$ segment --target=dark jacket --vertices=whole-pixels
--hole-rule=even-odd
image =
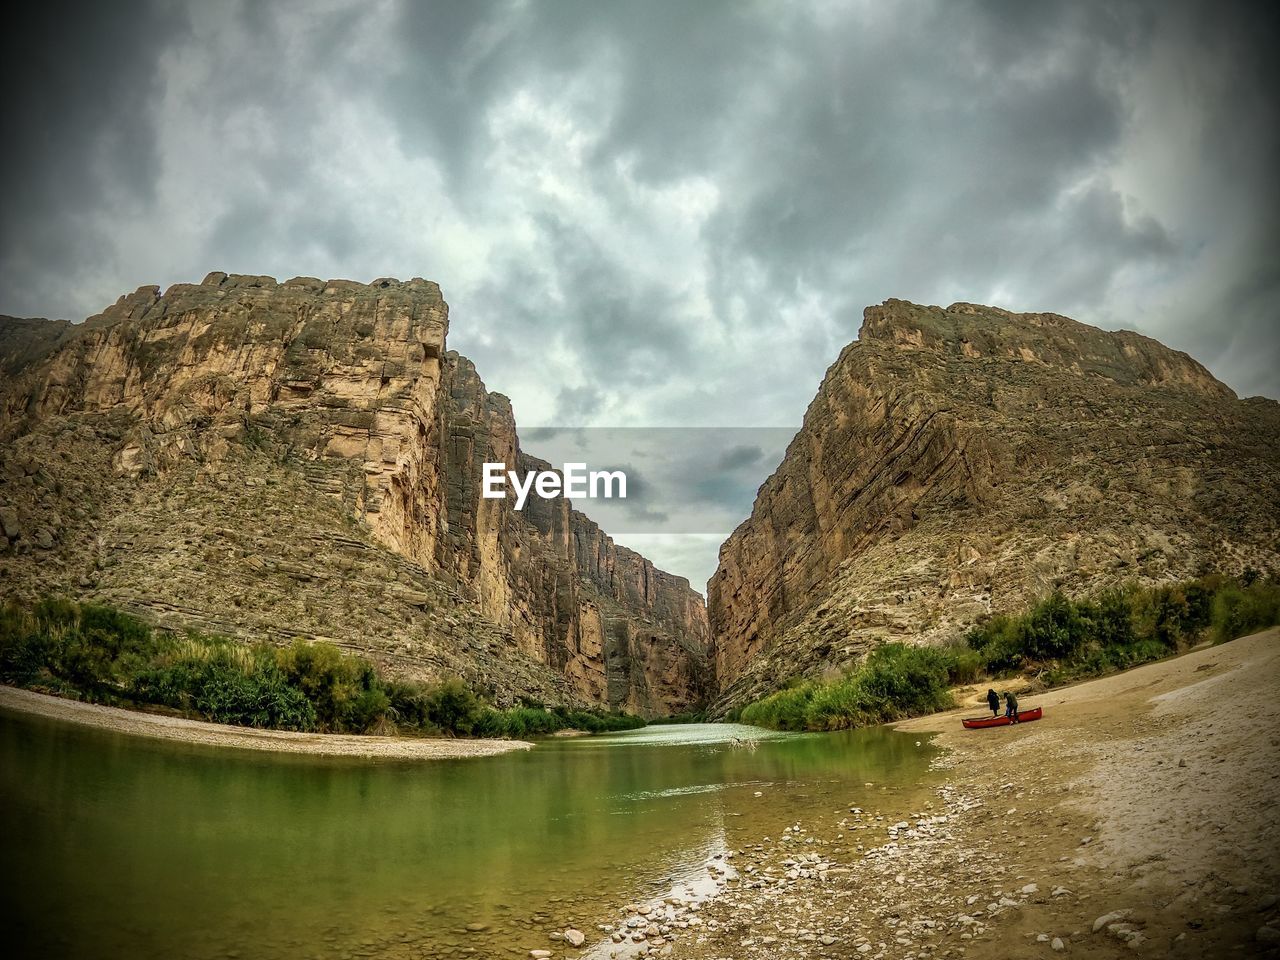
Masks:
[[[994,712],[998,709],[1000,701],[999,695],[992,689],[989,689],[987,696],[987,701],[990,707]]]
[[[1018,707],[1018,702],[1015,696],[1010,691],[1005,694],[1006,707],[1016,712]]]

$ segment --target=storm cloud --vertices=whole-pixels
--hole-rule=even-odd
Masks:
[[[1280,396],[1276,91],[1280,32],[1264,4],[936,2],[691,3],[504,0],[500,2],[131,2],[29,5],[9,26],[4,42],[4,212],[0,220],[0,313],[83,319],[138,285],[198,280],[211,270],[360,279],[423,276],[439,281],[452,307],[450,345],[474,359],[489,387],[511,396],[521,425],[796,427],[826,368],[857,333],[863,307],[892,296],[940,305],[959,300],[1062,313],[1108,328],[1133,328],[1192,354],[1242,395]],[[671,564],[700,585],[714,566],[714,545],[668,550]],[[776,464],[759,460],[757,483]]]

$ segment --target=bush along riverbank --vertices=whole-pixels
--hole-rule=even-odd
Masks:
[[[1045,688],[1080,679],[1092,678],[1170,656],[1206,639],[1220,643],[1280,623],[1280,581],[1248,573],[1239,579],[1213,575],[1186,582],[1156,587],[1126,586],[1076,601],[1056,592],[1021,614],[998,614],[970,631],[960,643],[942,647],[915,647],[893,642],[874,650],[861,665],[834,681],[802,681],[731,713],[728,719],[781,730],[830,730],[871,725],[953,708],[952,686],[1023,675]]]
[[[645,720],[631,715],[530,704],[500,711],[484,701],[460,679],[429,685],[384,678],[371,663],[327,643],[297,640],[285,648],[196,634],[176,635],[158,630],[112,607],[50,599],[30,608],[9,604],[0,611],[0,682],[93,703],[136,708],[157,708],[208,721],[260,728],[334,733],[409,734],[516,738],[550,734],[566,728],[603,732],[638,728]]]

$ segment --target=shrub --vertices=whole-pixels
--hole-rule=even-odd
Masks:
[[[1139,640],[1152,640],[1171,650],[1176,649],[1181,642],[1190,638],[1204,623],[1197,620],[1197,609],[1189,601],[1182,585],[1160,587],[1134,595],[1134,618],[1136,625],[1135,633]]]
[[[951,685],[957,685],[975,683],[985,675],[985,663],[980,653],[960,646],[947,647],[948,678]]]
[[[430,720],[430,695],[427,689],[417,684],[391,680],[386,687],[388,702],[387,714],[396,725],[404,728],[430,732],[440,731]]]
[[[214,721],[248,726],[297,730],[313,730],[317,719],[315,708],[300,689],[290,684],[287,677],[268,653],[258,657],[253,670],[246,671],[231,658],[224,655],[212,658],[196,674],[192,696],[195,707],[203,716]]]
[[[866,725],[880,721],[880,713],[872,696],[864,686],[857,682],[856,675],[850,675],[845,681],[821,685],[815,689],[805,706],[802,718],[792,729],[832,730]]]
[[[397,728],[408,731],[492,736],[544,734],[570,726],[594,732],[642,727],[644,719],[624,714],[527,704],[513,711],[497,711],[485,706],[467,685],[456,678],[434,686],[381,678],[371,662],[344,653],[331,643],[296,640],[284,649],[192,634],[180,637],[154,630],[141,621],[112,608],[51,598],[28,609],[12,603],[0,608],[0,681],[42,688],[91,700],[168,708],[218,722],[283,729],[364,732]]]
[[[352,732],[362,733],[371,731],[387,722],[390,706],[390,700],[385,690],[375,684],[369,684],[362,689],[348,702],[343,721],[344,728]]]
[[[509,736],[543,735],[549,734],[562,727],[558,726],[553,715],[544,709],[532,707],[519,707],[502,714],[504,735]]]
[[[648,721],[649,725],[670,725],[696,723],[704,723],[707,719],[706,711],[700,711],[694,712],[690,711],[652,719]]]
[[[1272,579],[1265,580],[1257,578],[1247,585],[1232,583],[1225,586],[1213,596],[1210,607],[1210,617],[1213,639],[1217,642],[1224,642],[1280,622],[1280,584]]]
[[[517,738],[531,736],[547,735],[563,729],[576,729],[594,733],[611,732],[638,728],[645,725],[645,721],[639,717],[622,713],[579,710],[561,706],[549,709],[544,707],[526,705],[506,710],[482,708],[474,726],[474,733],[479,736]]]
[[[743,708],[739,719],[743,723],[783,730],[807,730],[807,709],[817,687],[816,683],[808,682],[783,690]]]
[[[1132,617],[1132,600],[1123,590],[1112,588],[1102,592],[1095,602],[1079,604],[1080,613],[1084,623],[1086,633],[1093,645],[1104,647],[1130,644],[1135,638]]]
[[[26,611],[13,604],[8,604],[0,612],[0,681],[23,686],[32,684],[48,672],[46,668],[53,654],[53,639],[37,628],[34,618]]]
[[[967,645],[978,652],[986,669],[997,672],[1018,669],[1023,663],[1023,652],[1020,640],[1018,621],[1006,615],[997,614],[984,623],[971,629],[965,637]]]
[[[911,646],[891,642],[875,650],[868,658],[862,670],[855,676],[885,718],[921,713],[937,709],[939,703],[949,703],[949,665],[947,655],[939,648]]]
[[[954,675],[971,673],[980,659],[972,652],[890,643],[872,652],[861,666],[835,681],[826,683],[804,682],[744,707],[740,714],[741,722],[784,730],[829,730],[870,724],[945,708],[952,702],[948,687]]]
[[[1063,659],[1074,655],[1083,647],[1086,637],[1085,624],[1074,604],[1060,592],[1055,592],[1039,603],[1022,619],[1018,632],[1019,645],[1026,656],[1032,659],[1041,660]]]
[[[471,735],[482,716],[483,706],[472,690],[459,679],[452,679],[440,684],[427,697],[427,717],[434,726],[441,730],[460,735]]]
[[[1159,659],[1198,639],[1209,626],[1216,641],[1228,640],[1280,622],[1280,583],[1257,574],[1246,584],[1212,573],[1191,581],[1152,588],[1129,587],[1105,590],[1089,600],[1073,600],[1056,591],[1020,615],[998,614],[967,631],[962,644],[937,649],[888,644],[872,653],[861,666],[831,683],[802,682],[738,709],[729,718],[777,729],[831,729],[875,723],[939,709],[950,705],[949,686],[976,682],[984,672],[997,676],[1030,668],[1038,669],[1040,681],[1049,686],[1080,678],[1100,675]]]
[[[981,651],[984,663],[988,671],[999,674],[1011,672],[1021,668],[1026,660],[1025,652],[1015,631],[1011,630],[1000,634]]]

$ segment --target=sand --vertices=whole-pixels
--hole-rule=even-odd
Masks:
[[[516,750],[531,749],[532,743],[501,739],[460,739],[318,734],[258,729],[203,722],[85,703],[0,685],[0,708],[75,723],[124,734],[228,748],[330,756],[426,760],[489,756]]]
[[[898,724],[898,728],[923,739],[937,730],[936,783],[921,797],[897,801],[889,794],[877,809],[833,812],[827,822],[805,824],[805,847],[830,864],[826,879],[805,878],[731,890],[705,910],[696,934],[683,938],[673,955],[705,958],[798,957],[932,958],[937,957],[1225,957],[1280,956],[1280,700],[1280,630],[1273,630],[1105,678],[1018,699],[1022,708],[1043,706],[1044,720],[1011,727],[966,732],[958,719],[986,714],[985,687],[971,691],[965,708]],[[766,844],[763,853],[746,852],[758,871],[798,849]]]

